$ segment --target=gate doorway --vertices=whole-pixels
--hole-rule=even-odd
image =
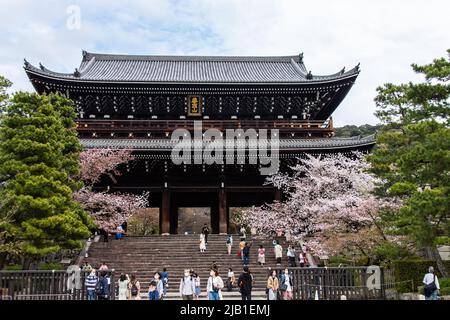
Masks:
[[[203,226],[205,223],[211,228],[211,207],[198,207],[194,208],[184,207],[178,207],[178,234],[200,234]]]

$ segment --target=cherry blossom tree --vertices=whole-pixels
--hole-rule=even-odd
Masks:
[[[279,173],[268,178],[266,184],[271,184],[283,191],[286,199],[282,202],[276,202],[253,208],[242,212],[237,222],[256,229],[259,234],[271,235],[280,230],[289,235],[294,243],[305,245],[317,255],[327,255],[340,253],[351,247],[356,247],[362,250],[369,245],[382,240],[386,240],[380,220],[380,211],[395,209],[395,204],[389,203],[375,197],[372,193],[375,186],[379,181],[372,175],[368,173],[369,165],[361,153],[355,153],[350,156],[341,154],[316,156],[308,155],[292,168],[292,174]]]
[[[148,200],[149,196],[147,192],[138,195],[123,193],[94,192],[90,188],[83,188],[74,195],[75,200],[81,203],[84,209],[89,212],[99,227],[108,232],[112,232],[125,221],[126,221],[135,213],[148,205]]]
[[[86,211],[90,213],[99,228],[108,232],[112,232],[125,221],[126,221],[135,213],[141,209],[147,207],[149,195],[146,191],[140,195],[115,192],[101,192],[93,191],[93,185],[98,182],[105,175],[110,178],[113,183],[117,183],[116,177],[121,174],[118,166],[129,162],[134,159],[131,150],[119,149],[87,149],[80,154],[81,168],[80,178],[85,182],[85,186],[74,194],[74,199],[78,201]]]
[[[122,173],[118,169],[119,165],[130,161],[134,159],[130,149],[88,149],[80,153],[81,171],[81,178],[85,183],[92,184],[97,183],[105,173],[115,184],[117,182],[114,176],[118,176]]]

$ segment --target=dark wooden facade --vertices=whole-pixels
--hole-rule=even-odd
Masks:
[[[315,76],[303,65],[303,55],[279,57],[217,57],[109,55],[84,52],[81,66],[73,73],[67,74],[50,71],[41,65],[38,69],[25,61],[25,70],[38,93],[61,92],[74,100],[78,112],[77,127],[82,145],[86,148],[124,148],[133,150],[136,159],[122,168],[124,173],[115,184],[105,180],[97,188],[133,192],[151,191],[150,205],[160,207],[160,233],[178,233],[178,207],[211,207],[211,226],[214,233],[227,233],[229,226],[229,208],[258,205],[281,198],[280,191],[264,185],[265,176],[260,175],[261,163],[249,164],[250,153],[246,154],[244,163],[222,164],[173,164],[170,155],[173,145],[169,140],[173,130],[183,128],[193,133],[195,120],[201,120],[203,130],[214,128],[224,132],[228,129],[258,129],[278,130],[280,170],[285,170],[305,153],[349,152],[354,150],[367,151],[374,145],[374,137],[335,138],[331,115],[345,97],[359,74],[359,67],[325,76]]]

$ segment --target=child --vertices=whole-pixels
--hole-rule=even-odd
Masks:
[[[150,284],[148,293],[149,297],[149,300],[159,300],[159,293],[157,289],[156,288],[156,281],[151,281]]]

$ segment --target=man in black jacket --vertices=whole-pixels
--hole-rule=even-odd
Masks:
[[[252,289],[253,277],[250,272],[248,267],[244,265],[243,272],[238,279],[238,284],[242,298],[242,300],[251,300],[251,293]]]

